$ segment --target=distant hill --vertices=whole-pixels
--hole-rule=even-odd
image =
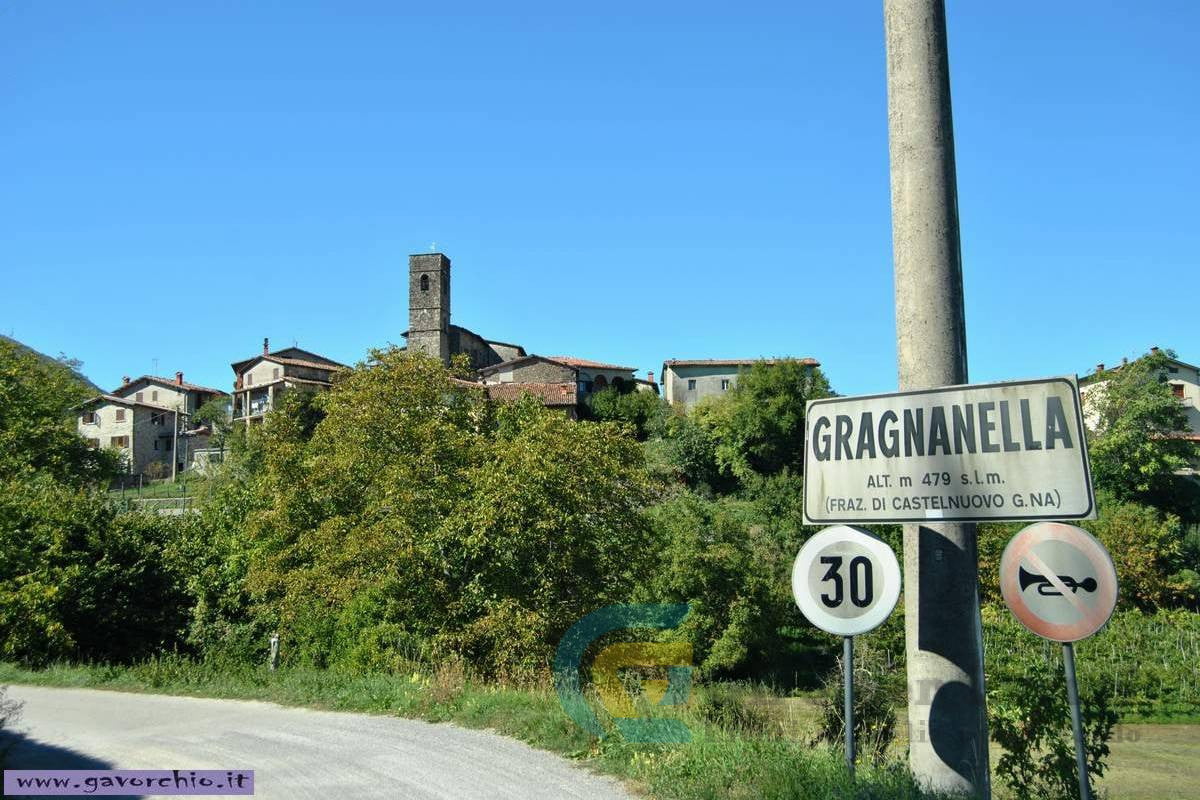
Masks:
[[[45,361],[55,363],[61,363],[58,359],[45,354],[30,347],[21,342],[4,335],[0,333],[0,340],[10,343],[20,349],[30,352]],[[83,384],[98,393],[104,391],[79,371],[75,373]]]

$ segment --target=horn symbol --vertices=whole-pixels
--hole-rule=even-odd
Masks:
[[[1038,589],[1038,593],[1043,596],[1061,596],[1061,592],[1054,587],[1049,578],[1039,574],[1031,573],[1022,566],[1019,570],[1019,584],[1022,592],[1035,584]],[[1081,589],[1087,592],[1095,592],[1097,588],[1096,578],[1088,577],[1079,582],[1070,576],[1060,575],[1059,579],[1073,594]]]
[[[1019,569],[1019,584],[1022,591],[1026,590],[1032,585],[1044,582],[1048,582],[1048,580],[1042,576],[1031,573],[1022,566]]]

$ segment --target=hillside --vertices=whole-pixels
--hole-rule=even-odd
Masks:
[[[45,354],[19,341],[7,336],[0,334],[0,340],[11,343],[17,347],[29,352],[48,362],[61,363],[58,359]],[[88,387],[98,393],[104,391],[97,385],[80,372],[76,371],[75,373],[81,382]]]

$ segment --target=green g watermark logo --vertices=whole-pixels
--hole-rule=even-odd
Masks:
[[[627,741],[646,743],[683,743],[691,740],[690,730],[682,721],[675,719],[648,719],[640,716],[618,677],[618,670],[628,667],[667,667],[667,680],[645,680],[642,685],[645,696],[655,706],[681,705],[687,703],[692,683],[692,647],[689,643],[620,642],[605,647],[592,662],[593,678],[604,707],[612,716],[618,730]],[[586,616],[569,629],[560,642],[554,660],[555,687],[564,711],[582,728],[601,739],[605,734],[604,729],[582,694],[580,674],[581,661],[588,646],[602,636],[616,630],[639,628],[671,629],[677,627],[690,610],[685,604],[635,604],[606,606]]]

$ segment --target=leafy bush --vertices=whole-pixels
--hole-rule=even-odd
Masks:
[[[856,760],[866,756],[877,765],[883,763],[887,749],[895,738],[897,723],[896,707],[904,707],[906,690],[904,672],[885,651],[873,645],[865,637],[856,637],[853,671],[854,689],[853,705]],[[845,740],[846,723],[844,711],[844,660],[839,656],[837,666],[828,674],[821,704],[821,722],[816,741],[842,745]]]
[[[585,400],[583,410],[585,419],[623,423],[628,426],[638,440],[644,441],[652,436],[662,435],[670,409],[656,392],[640,390],[630,387],[626,390],[616,387],[609,387],[591,394]]]
[[[781,564],[754,552],[765,544],[762,529],[750,531],[733,503],[714,503],[692,495],[683,495],[651,509],[651,518],[661,541],[660,570],[636,591],[635,600],[647,602],[689,602],[691,611],[675,634],[691,642],[700,670],[709,675],[729,675],[775,645],[774,635],[787,604],[777,595],[782,576],[774,574]]]
[[[171,468],[168,463],[161,461],[154,461],[145,466],[144,475],[151,480],[160,480],[169,476],[171,472]]]
[[[1111,494],[1101,493],[1098,497],[1099,518],[1077,523],[1103,543],[1113,558],[1120,584],[1120,600],[1122,607],[1134,606],[1149,610],[1177,605],[1190,599],[1187,576],[1179,572],[1179,568],[1186,560],[1183,549],[1184,531],[1179,518],[1148,505],[1118,501]],[[979,574],[982,600],[1000,601],[999,582],[1000,559],[1007,544],[1024,525],[989,523],[978,526]]]
[[[722,469],[717,460],[718,439],[713,431],[699,420],[697,415],[678,415],[670,418],[667,424],[663,448],[667,462],[673,470],[675,479],[701,494],[711,495],[715,492],[728,492],[736,486],[736,480],[728,470]]]
[[[476,390],[451,382],[449,373],[438,361],[402,351],[379,351],[316,399],[322,415],[314,424],[285,405],[263,425],[261,465],[244,527],[248,537],[246,576],[250,614],[261,628],[280,630],[284,660],[317,665],[376,658],[361,650],[372,626],[387,625],[446,654],[460,653],[485,675],[524,670],[545,661],[558,637],[575,621],[599,606],[626,598],[649,553],[642,509],[650,498],[641,446],[609,423],[575,422],[530,400],[494,407]]]
[[[718,441],[716,455],[718,463],[744,481],[752,475],[774,475],[787,468],[796,475],[803,472],[806,404],[810,400],[831,396],[830,386],[820,369],[792,359],[784,359],[774,363],[758,362],[740,374],[737,386],[720,403],[709,405],[710,425]]]
[[[63,658],[134,660],[177,643],[186,620],[187,601],[180,567],[166,556],[175,525],[187,524],[177,519],[138,514],[119,514],[103,495],[84,489],[69,488],[44,476],[31,480],[0,484],[0,615],[0,657],[36,665]]]
[[[691,642],[698,667],[706,677],[748,677],[786,685],[809,682],[824,670],[830,648],[827,639],[802,618],[792,599],[790,580],[792,562],[809,530],[798,527],[796,499],[785,500],[787,479],[777,477],[758,498],[707,500],[693,493],[682,493],[651,508],[648,513],[655,532],[654,570],[634,592],[634,602],[687,602],[691,612],[670,636]],[[798,489],[798,479],[790,482],[791,493]]]
[[[1001,675],[988,678],[988,705],[991,736],[1005,750],[996,763],[996,772],[1017,796],[1067,800],[1079,797],[1075,749],[1062,664],[1057,656],[1044,657],[1040,655],[1009,665]],[[1118,714],[1110,707],[1111,691],[1107,686],[1080,681],[1080,693],[1086,762],[1092,780],[1103,775],[1110,750],[1107,743],[1118,720]]]

